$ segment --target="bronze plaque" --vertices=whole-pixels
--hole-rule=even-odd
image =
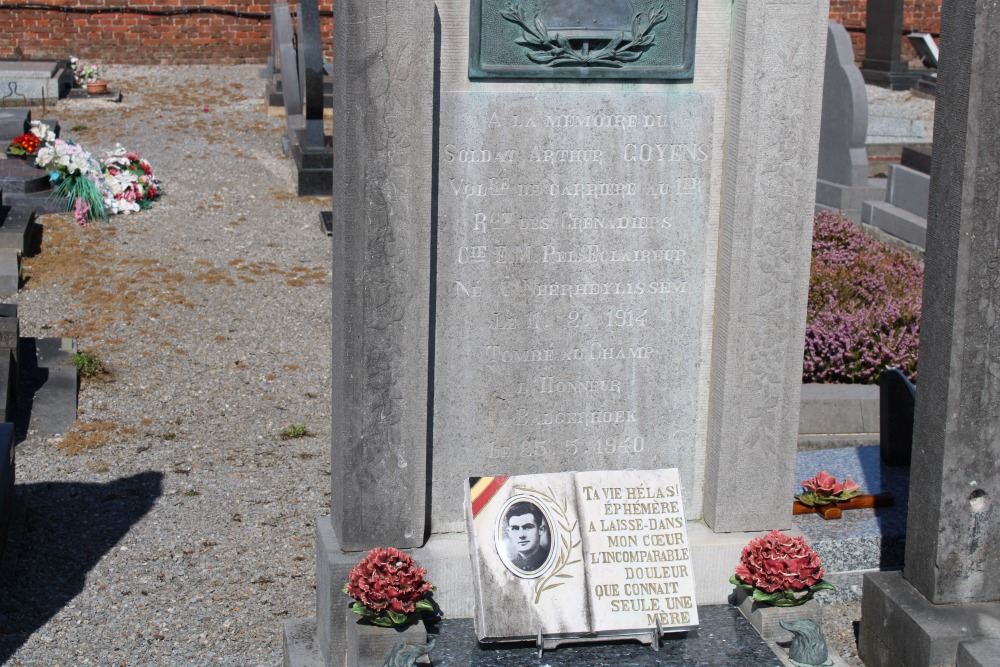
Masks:
[[[497,78],[659,79],[690,81],[693,76],[697,1],[692,0],[472,0],[470,19],[470,55],[469,76],[474,79]]]

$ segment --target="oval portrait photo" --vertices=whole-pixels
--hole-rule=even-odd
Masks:
[[[508,499],[497,516],[497,522],[495,532],[495,545],[501,560],[507,568],[518,577],[528,579],[537,577],[544,573],[554,560],[558,543],[550,513],[535,497],[527,495],[516,495]]]

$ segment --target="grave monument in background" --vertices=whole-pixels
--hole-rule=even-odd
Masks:
[[[824,210],[840,211],[857,224],[861,219],[863,202],[873,199],[881,199],[885,192],[885,182],[880,179],[869,179],[866,140],[868,125],[868,100],[864,79],[854,63],[854,54],[850,36],[845,28],[834,21],[829,21],[828,28],[826,59],[823,82],[823,109],[821,117],[816,199],[817,211]]]
[[[935,126],[919,365],[920,371],[915,412],[904,572],[882,572],[865,575],[859,652],[867,667],[954,665],[965,667],[996,665],[1000,642],[1000,524],[995,504],[1000,486],[1000,378],[997,349],[997,310],[1000,297],[1000,147],[996,141],[1000,120],[1000,73],[995,62],[1000,40],[1000,5],[957,1],[943,5],[940,77]]]
[[[729,577],[750,532],[789,527],[794,473],[827,8],[820,1],[699,2],[696,13],[648,0],[630,1],[632,19],[619,26],[615,12],[569,27],[574,2],[471,2],[463,0],[417,0],[393,4],[344,0],[335,20],[333,250],[333,423],[331,516],[317,520],[317,618],[285,624],[286,665],[303,664],[311,642],[321,665],[344,664],[346,600],[339,589],[365,550],[378,546],[409,548],[438,588],[435,598],[448,617],[472,617],[472,578],[462,508],[468,477],[575,471],[678,468],[699,604],[726,603]]]

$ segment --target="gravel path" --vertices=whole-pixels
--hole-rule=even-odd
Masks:
[[[96,154],[121,144],[150,160],[167,193],[151,210],[82,228],[68,214],[44,217],[43,252],[25,262],[26,288],[9,300],[18,304],[22,337],[75,337],[81,349],[96,353],[111,370],[110,377],[81,384],[78,421],[68,437],[43,440],[30,433],[17,451],[18,493],[28,508],[23,547],[11,574],[0,586],[0,663],[49,667],[76,665],[281,665],[280,621],[315,614],[313,521],[329,508],[330,331],[329,242],[319,229],[318,213],[330,200],[294,196],[294,164],[279,151],[284,119],[266,116],[257,65],[236,67],[108,67],[106,74],[126,95],[120,106],[103,100],[64,101],[45,115],[60,119],[63,133]],[[283,441],[281,430],[304,423],[311,436]]]
[[[294,164],[279,151],[284,120],[265,115],[259,67],[110,67],[105,73],[126,95],[121,105],[92,100],[64,101],[46,115],[60,119],[63,133],[97,154],[120,143],[150,160],[167,193],[151,210],[82,229],[68,215],[46,216],[43,252],[25,262],[26,288],[8,301],[19,304],[22,336],[76,338],[81,349],[96,353],[111,370],[110,376],[82,383],[78,421],[68,436],[43,440],[31,432],[18,449],[18,494],[29,510],[17,561],[0,586],[0,664],[52,667],[78,665],[190,665],[275,666],[281,664],[281,620],[315,614],[314,519],[329,509],[330,337],[329,243],[318,229],[318,213],[330,200],[294,197]],[[851,623],[859,617],[858,604],[829,605],[825,622],[832,647],[857,667]],[[280,432],[290,425],[305,425],[311,436],[284,440]]]

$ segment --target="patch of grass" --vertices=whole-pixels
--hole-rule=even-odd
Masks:
[[[190,489],[190,490],[184,492],[184,496],[191,497],[200,496],[201,494],[200,492],[194,489]]]
[[[102,362],[95,354],[85,351],[80,351],[72,355],[71,362],[78,371],[80,376],[88,378],[97,376],[106,372]]]
[[[310,436],[311,434],[305,424],[294,424],[288,426],[282,430],[280,435],[282,440],[296,439]]]

